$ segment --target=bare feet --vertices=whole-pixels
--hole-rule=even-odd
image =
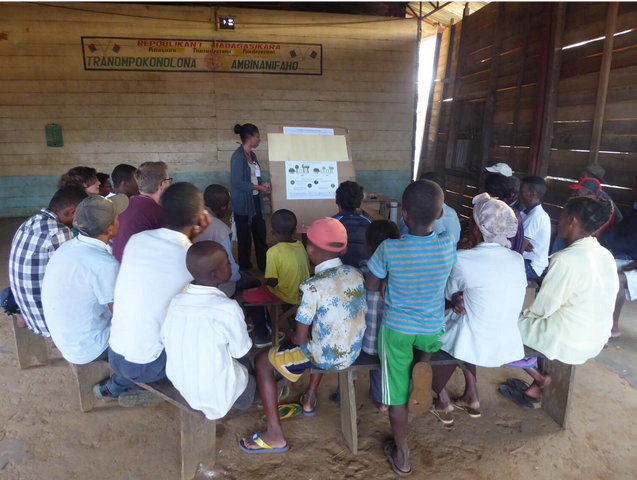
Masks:
[[[316,395],[316,391],[307,390],[303,396],[303,411],[309,413],[313,411],[315,407]]]
[[[523,392],[529,397],[536,399],[540,399],[542,396],[543,389],[551,383],[551,376],[545,375],[543,380],[537,381],[539,380],[534,380],[530,387]]]
[[[282,448],[286,446],[287,442],[281,433],[280,435],[273,435],[270,431],[266,430],[267,431],[260,432],[259,435],[262,440],[272,448]],[[242,439],[245,447],[250,450],[258,450],[263,448],[256,444],[252,439],[252,437],[245,437]]]
[[[611,332],[611,339],[617,339],[617,338],[621,337],[621,332],[618,331],[613,329]]]

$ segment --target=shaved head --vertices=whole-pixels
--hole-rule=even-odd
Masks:
[[[196,284],[206,286],[216,286],[229,281],[232,274],[227,252],[219,243],[212,241],[204,241],[193,244],[189,249],[186,258],[186,265],[188,270],[195,280]]]

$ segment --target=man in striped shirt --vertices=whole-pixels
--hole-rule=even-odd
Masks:
[[[366,280],[366,290],[371,291],[380,290],[384,279],[388,279],[385,294],[385,310],[379,334],[379,353],[381,364],[383,403],[389,406],[389,415],[394,438],[385,443],[384,451],[395,472],[401,474],[410,473],[407,442],[408,402],[413,413],[426,412],[431,403],[431,367],[426,363],[417,363],[413,369],[414,388],[410,397],[409,390],[414,348],[426,352],[437,352],[441,345],[439,338],[443,330],[444,312],[444,292],[448,276],[456,259],[456,243],[454,237],[446,232],[439,235],[433,231],[434,221],[443,215],[443,190],[430,180],[421,180],[408,185],[403,194],[403,217],[410,233],[398,239],[385,240],[376,251],[368,263],[370,274]]]
[[[87,195],[82,188],[74,186],[66,186],[59,189],[54,195],[49,204],[48,208],[43,208],[40,212],[26,220],[19,228],[13,238],[9,260],[9,276],[11,289],[27,327],[33,332],[44,337],[50,336],[44,316],[41,299],[41,287],[46,267],[53,253],[65,242],[74,238],[71,229],[75,211],[77,206]]]

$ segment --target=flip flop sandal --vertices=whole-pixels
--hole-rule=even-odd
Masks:
[[[506,384],[502,384],[498,390],[500,394],[522,408],[528,410],[533,410],[534,408],[533,404],[527,399],[525,394],[516,389],[512,388]]]
[[[481,417],[481,412],[460,402],[459,399],[454,399],[453,402],[454,406],[460,410],[464,411],[465,412],[472,418],[477,418]]]
[[[300,415],[302,411],[302,406],[298,404],[283,404],[278,406],[279,419],[282,420]],[[261,418],[263,422],[267,422],[267,418],[264,414]]]
[[[283,401],[287,399],[290,393],[290,388],[288,384],[284,385],[279,395],[279,402]]]
[[[392,439],[385,442],[383,446],[383,450],[387,458],[391,465],[393,470],[398,476],[403,477],[409,476],[412,474],[412,470],[406,471],[406,472],[399,469],[395,464],[395,462],[392,456],[393,451],[396,445],[394,440]]]
[[[315,416],[317,412],[318,400],[316,397],[313,405],[313,409],[309,412],[302,410],[303,415],[308,417]],[[304,395],[302,395],[299,400],[302,405],[304,404]]]
[[[287,441],[285,446],[280,448],[273,448],[260,438],[260,432],[257,432],[251,437],[252,441],[260,447],[259,449],[251,449],[247,447],[242,439],[240,440],[239,445],[241,449],[246,453],[251,454],[259,454],[282,453],[288,451],[290,447]]]
[[[510,387],[519,391],[524,394],[526,399],[532,403],[536,404],[542,400],[539,398],[534,398],[529,396],[524,392],[531,386],[526,382],[516,378],[507,378],[506,384]]]
[[[438,412],[433,404],[432,404],[430,408],[429,407],[429,412],[433,414],[436,418],[446,426],[448,426],[453,425],[454,421],[450,416],[450,412]]]
[[[413,387],[409,397],[409,411],[414,414],[421,414],[426,413],[432,403],[433,399],[431,387],[432,383],[432,370],[430,364],[425,362],[420,362],[415,364],[412,371]]]

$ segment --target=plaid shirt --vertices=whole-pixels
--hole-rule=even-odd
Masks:
[[[378,332],[382,319],[385,308],[385,303],[379,292],[366,291],[367,311],[365,316],[366,328],[363,339],[362,350],[366,353],[372,355],[378,355]],[[367,260],[360,263],[360,269],[365,276],[370,271],[367,267]]]
[[[73,232],[60,222],[56,214],[44,207],[39,213],[28,219],[20,226],[13,238],[9,260],[9,280],[16,302],[29,329],[36,334],[46,337],[50,336],[44,317],[41,299],[41,289],[46,267],[53,253],[65,242],[73,238]]]

